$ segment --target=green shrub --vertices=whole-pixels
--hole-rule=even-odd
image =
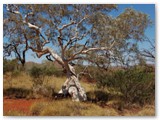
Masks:
[[[10,97],[11,98],[26,98],[33,92],[31,90],[20,88],[7,88],[9,89],[4,89],[3,91],[3,95],[6,96]]]
[[[90,91],[86,93],[87,95],[87,100],[92,102],[95,103],[100,103],[100,105],[103,105],[109,100],[110,94],[107,93],[107,92],[100,90],[96,90],[94,91]]]
[[[30,73],[31,77],[35,78],[39,78],[44,75],[44,71],[43,68],[39,67],[33,66],[30,71]]]
[[[49,67],[51,66],[47,67],[45,66],[41,67],[37,67],[35,66],[31,68],[30,73],[31,78],[32,76],[33,85],[32,89],[33,89],[34,96],[48,97],[52,97],[52,94],[54,94],[54,88],[52,88],[52,87],[45,84],[46,83],[48,79],[46,79],[46,76],[53,76],[51,75],[55,74],[55,70],[54,67]]]
[[[39,86],[40,85],[41,86],[42,85],[44,81],[44,77],[45,73],[44,74],[44,69],[40,67],[33,66],[30,71],[30,73],[29,71],[31,78],[32,76],[33,86]]]
[[[3,71],[4,73],[8,72],[12,72],[17,69],[18,69],[18,61],[15,59],[11,60],[3,59]]]
[[[113,88],[119,92],[121,92],[123,96],[123,101],[125,101],[127,103],[140,103],[138,104],[143,105],[146,103],[150,103],[154,101],[155,95],[155,82],[154,77],[155,79],[154,72],[149,72],[143,67],[133,67],[133,68],[126,70],[119,70],[115,71],[111,74],[109,74],[102,76],[97,77],[97,86],[100,87],[105,88],[103,87]]]
[[[64,76],[64,74],[62,70],[57,68],[56,67],[52,65],[53,66],[45,66],[44,69],[44,73],[46,76],[50,76],[55,75],[53,76],[59,77]]]
[[[39,67],[33,66],[30,70],[30,75],[35,78],[39,78],[43,76],[49,76],[56,75],[54,76],[58,77],[64,76],[64,74],[62,70],[57,68],[53,66],[47,66]]]

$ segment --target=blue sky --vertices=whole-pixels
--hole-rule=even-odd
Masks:
[[[115,11],[115,10],[110,13],[109,15],[113,16],[114,17],[118,16],[121,13],[127,8],[132,8],[138,11],[148,14],[153,23],[153,25],[148,27],[145,32],[146,36],[151,40],[155,40],[155,5],[153,4],[119,4],[118,7],[118,11]],[[40,63],[44,60],[46,60],[45,56],[40,57],[42,58],[37,58],[33,52],[32,53],[30,49],[27,53],[26,57],[26,61],[33,61],[39,63]],[[147,43],[141,43],[140,42],[139,47],[143,49],[143,48],[147,48],[149,47]],[[33,53],[34,55],[36,57],[33,57]]]

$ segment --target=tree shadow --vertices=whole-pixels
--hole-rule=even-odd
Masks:
[[[3,93],[4,98],[6,96],[10,98],[27,98],[31,93],[32,95],[32,90],[21,88],[7,88],[9,89],[5,89],[4,88]]]

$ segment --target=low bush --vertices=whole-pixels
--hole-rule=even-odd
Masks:
[[[33,87],[36,88],[38,86],[42,86],[42,85],[44,81],[45,73],[44,74],[44,69],[40,67],[33,66],[30,71],[30,73],[29,71],[30,75],[32,78],[33,83]]]
[[[20,65],[21,64],[19,64],[17,59],[7,60],[9,59],[3,59],[3,73],[5,74],[7,72],[11,72],[21,70],[19,69]]]
[[[48,97],[49,98],[55,97],[53,96],[55,94],[54,88],[48,86],[44,86],[44,85],[43,86],[38,85],[33,87],[33,93],[34,93],[34,97],[36,97],[36,98],[39,96],[39,97]],[[36,96],[37,96],[37,97]]]
[[[44,69],[40,67],[33,66],[30,71],[30,76],[34,78],[39,78],[43,76],[44,74]]]
[[[87,100],[94,103],[100,103],[98,104],[103,105],[110,99],[108,98],[112,96],[105,91],[100,90],[96,90],[94,91],[90,91],[86,93],[87,95]]]
[[[4,89],[3,91],[3,95],[6,96],[8,96],[10,98],[27,98],[31,95],[29,94],[32,94],[32,91],[27,89],[19,88],[7,88],[9,89]]]
[[[58,69],[53,66],[45,66],[41,67],[33,66],[30,70],[30,76],[34,78],[33,81],[36,85],[37,84],[42,85],[44,81],[44,77],[47,76],[51,76],[55,75],[56,77],[60,77],[64,76],[64,74],[62,70]]]
[[[154,72],[148,72],[145,67],[133,67],[133,68],[126,70],[119,70],[115,71],[112,73],[104,75],[99,75],[97,78],[97,86],[100,88],[113,88],[109,90],[111,90],[114,88],[116,91],[122,93],[123,98],[122,96],[123,101],[128,104],[133,103],[137,103],[141,105],[143,105],[146,103],[150,104],[150,103],[154,101],[155,95],[155,76]]]
[[[65,76],[65,73],[61,70],[63,69],[59,69],[57,68],[53,65],[54,66],[45,66],[44,69],[44,73],[46,76],[50,76],[55,75],[53,76],[60,77]]]

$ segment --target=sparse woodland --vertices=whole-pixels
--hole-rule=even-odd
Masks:
[[[110,12],[114,11],[118,11],[118,5],[111,4],[99,5],[86,4],[46,5],[35,5],[31,4],[27,5],[23,4],[11,4],[7,5],[4,5],[3,18],[3,77],[4,115],[15,116],[19,115],[54,116],[115,116],[119,115],[134,116],[155,116],[155,68],[154,64],[155,60],[155,44],[144,34],[147,27],[152,26],[152,22],[147,14],[130,8],[128,8],[116,17],[111,17]],[[63,90],[62,86],[69,87],[71,81],[75,81],[75,86],[77,87],[79,94],[77,99],[81,102],[72,101],[74,97],[70,93],[59,98],[55,97],[59,92]],[[21,100],[32,101],[33,103],[23,110],[19,110],[16,107],[8,110],[9,104],[6,102],[10,100],[18,100],[20,105]],[[26,57],[29,51],[39,58],[43,56],[46,57],[42,63],[26,62]],[[139,44],[145,42],[149,43],[149,48],[141,50]],[[7,59],[13,56],[16,57],[13,59]]]

